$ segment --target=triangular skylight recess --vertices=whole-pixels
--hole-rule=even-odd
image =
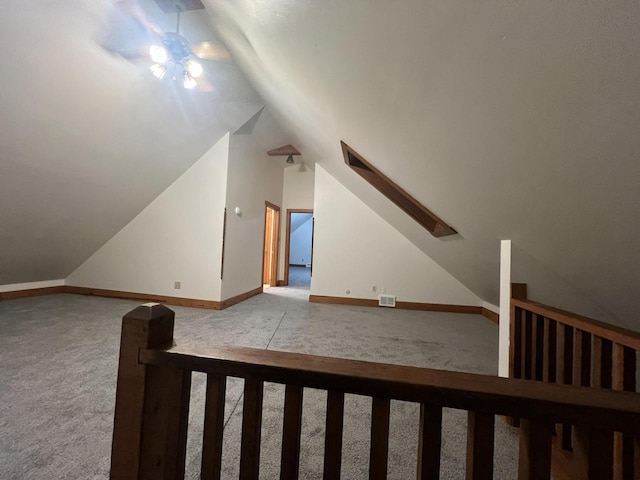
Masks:
[[[341,141],[345,162],[349,166],[357,173],[426,229],[435,237],[442,237],[455,234],[458,232],[450,226],[420,203],[410,195],[373,166],[354,150],[345,143]]]

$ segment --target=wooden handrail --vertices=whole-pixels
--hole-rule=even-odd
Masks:
[[[635,350],[640,350],[640,333],[570,312],[557,308],[529,300],[514,299],[511,300],[512,306],[518,307],[536,314],[559,322],[566,325],[576,328]]]
[[[636,369],[638,353],[640,349],[640,333],[536,302],[527,299],[527,288],[525,284],[512,284],[510,335],[510,378],[542,381],[539,385],[560,384],[586,387],[592,392],[618,390],[636,393]],[[560,478],[586,478],[586,471],[600,478],[640,478],[640,443],[638,434],[584,432],[581,427],[564,422],[558,428],[552,455],[554,475]],[[587,455],[585,445],[598,445],[596,453]],[[518,425],[518,419],[513,417],[513,425]]]
[[[417,472],[419,479],[439,479],[444,407],[468,410],[466,479],[481,480],[493,477],[494,428],[495,414],[521,418],[518,476],[520,480],[550,478],[553,425],[559,422],[568,432],[574,451],[576,467],[573,479],[610,479],[615,466],[622,465],[627,473],[640,466],[640,461],[633,461],[634,452],[640,452],[640,396],[634,392],[635,370],[631,370],[631,349],[605,340],[598,351],[611,353],[615,365],[623,365],[612,378],[619,391],[579,387],[581,383],[564,385],[498,377],[238,347],[213,347],[186,343],[177,345],[173,337],[174,312],[159,304],[145,304],[123,317],[112,448],[111,480],[184,480],[192,371],[207,373],[201,478],[205,480],[221,480],[221,470],[227,376],[244,378],[239,477],[243,480],[259,480],[264,382],[284,383],[285,391],[281,454],[281,479],[297,480],[299,471],[304,388],[327,390],[324,480],[339,480],[341,472],[345,393],[372,397],[369,479],[387,479],[391,399],[418,403],[420,407]],[[514,324],[520,324],[521,345],[527,344],[530,329],[534,347],[519,351],[538,354],[543,323],[550,330],[552,321],[515,307],[521,314]],[[586,353],[589,335],[576,330],[577,345]],[[577,378],[586,379],[587,361],[575,362]],[[537,361],[520,362],[535,373],[546,363]],[[558,339],[567,332],[558,324]],[[614,464],[613,458],[624,459]]]
[[[637,395],[626,392],[591,390],[570,386],[550,384],[538,384],[522,380],[513,380],[492,376],[386,364],[240,347],[211,347],[185,344],[166,349],[141,349],[139,359],[140,363],[242,378],[259,378],[264,381],[299,386],[414,402],[427,402],[434,405],[495,414],[519,416],[566,422],[594,427],[636,432],[640,431],[640,400]]]

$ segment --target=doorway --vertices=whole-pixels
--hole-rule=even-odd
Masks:
[[[265,202],[266,206],[265,213],[265,220],[263,258],[263,288],[274,287],[277,285],[278,249],[279,241],[280,208],[269,202]]]
[[[286,240],[284,270],[284,285],[306,288],[310,288],[310,283],[313,266],[313,236],[314,222],[312,209],[287,209],[286,230]]]

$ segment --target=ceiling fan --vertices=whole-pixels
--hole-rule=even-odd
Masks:
[[[176,22],[175,31],[164,31],[156,25],[138,0],[120,0],[113,5],[114,11],[111,17],[106,37],[101,43],[104,48],[132,62],[147,61],[151,63],[149,67],[152,74],[160,80],[167,78],[182,84],[184,88],[208,91],[214,89],[205,76],[202,61],[212,61],[227,60],[231,57],[225,48],[212,42],[191,43],[180,31],[182,13],[186,11],[204,9],[200,0],[153,0],[165,14],[176,14]]]

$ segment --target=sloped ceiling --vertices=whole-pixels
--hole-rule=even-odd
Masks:
[[[637,288],[640,283],[640,160],[640,53],[640,4],[634,1],[594,2],[470,1],[273,0],[269,1],[205,0],[210,16],[235,58],[268,103],[277,110],[308,161],[312,157],[424,251],[485,300],[497,303],[499,239],[508,238],[543,266],[624,323],[639,328]],[[446,241],[434,239],[344,166],[338,142],[342,139],[461,233]]]
[[[205,68],[216,88],[210,93],[187,91],[169,81],[160,82],[148,72],[148,64],[133,64],[109,53],[98,45],[112,11],[110,1],[76,0],[7,0],[0,3],[0,177],[0,284],[64,278],[127,223],[228,131],[234,131],[261,108],[263,102],[232,62],[221,62]],[[184,13],[182,30],[194,42],[217,39],[203,12]],[[173,30],[176,15],[165,15],[151,0],[139,3],[163,29]]]
[[[204,0],[207,12],[185,13],[184,33],[195,42],[221,36],[234,59],[292,137],[307,163],[316,161],[437,262],[485,300],[497,303],[499,239],[509,238],[530,257],[625,323],[640,328],[638,286],[640,282],[640,193],[640,134],[640,5],[637,1],[591,2],[360,0]],[[210,70],[216,89],[208,94],[173,89],[149,75],[146,66],[134,65],[105,53],[94,41],[109,15],[109,0],[4,0],[0,6],[0,284],[64,277],[114,234],[227,131],[234,131],[259,110],[262,101],[231,63]],[[338,141],[343,140],[461,233],[447,240],[435,240],[344,165]],[[151,15],[170,29],[174,19]],[[213,31],[197,22],[207,16]],[[141,2],[152,10],[151,0]]]

